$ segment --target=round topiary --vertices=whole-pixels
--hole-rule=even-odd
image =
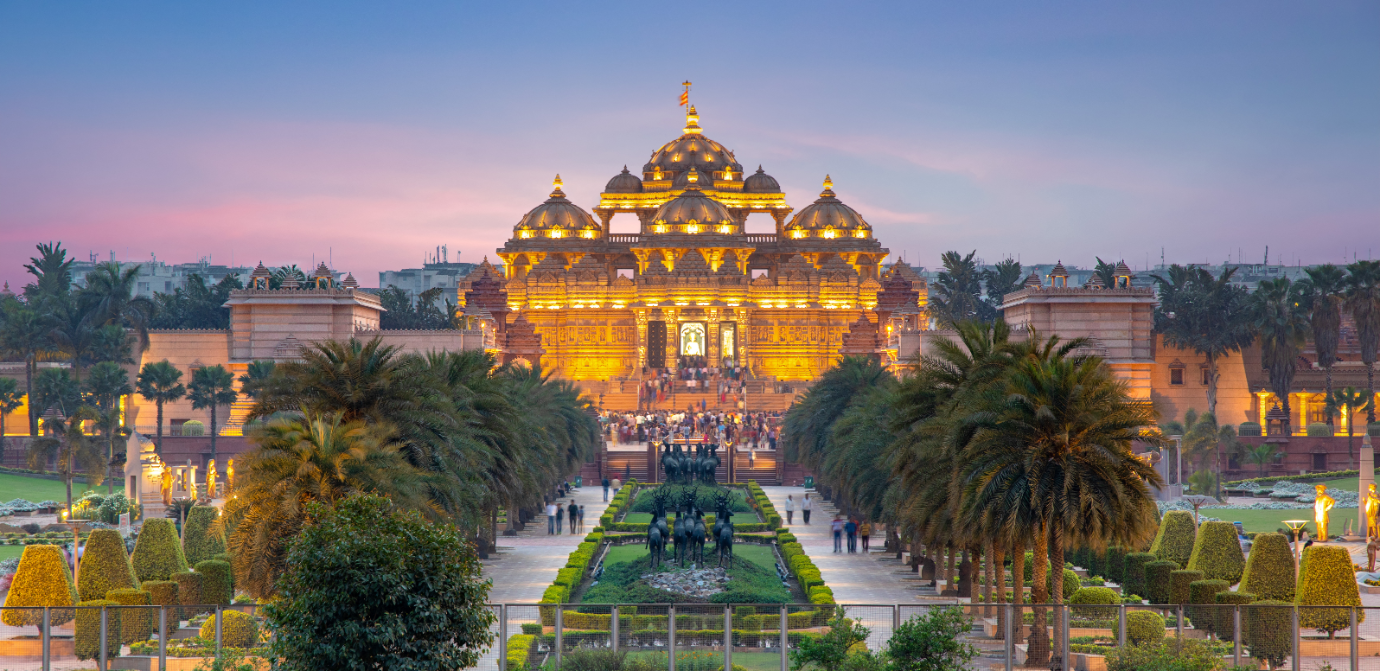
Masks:
[[[1305,549],[1300,568],[1301,578],[1297,602],[1301,606],[1362,606],[1350,554],[1341,546],[1316,544]],[[1327,633],[1330,638],[1334,637],[1336,632],[1350,626],[1350,614],[1347,608],[1300,608],[1299,615],[1300,627],[1314,628]],[[1365,613],[1362,609],[1358,614],[1358,623],[1363,622]]]
[[[79,602],[76,616],[75,633],[75,651],[78,658],[84,660],[99,659],[101,650],[101,607],[119,606],[118,602],[102,599]],[[107,657],[118,657],[121,651],[120,630],[115,611],[107,611],[107,624],[105,642]]]
[[[1188,603],[1192,604],[1187,610],[1187,615],[1195,628],[1204,630],[1211,633],[1215,630],[1217,618],[1217,610],[1215,597],[1217,593],[1229,590],[1230,586],[1225,580],[1213,579],[1205,579],[1192,582],[1189,586],[1189,599]]]
[[[132,558],[132,562],[137,579],[141,582],[148,580],[170,580],[173,575],[186,571],[188,567],[173,521],[167,519],[155,518],[146,520],[138,536]]]
[[[1101,577],[1116,584],[1122,584],[1124,580],[1124,572],[1126,552],[1124,548],[1117,546],[1113,546],[1108,549],[1106,557],[1106,564]]]
[[[1262,428],[1260,424],[1256,422],[1242,422],[1238,427],[1238,436],[1245,437],[1258,437],[1262,435]]]
[[[1254,601],[1254,596],[1248,593],[1225,591],[1220,591],[1215,596],[1215,601],[1218,605],[1214,629],[1220,639],[1226,641],[1234,641],[1234,621],[1235,606],[1249,604]],[[1241,622],[1244,642],[1246,639],[1245,633],[1246,621],[1245,614],[1243,611]]]
[[[1142,610],[1126,612],[1126,637],[1128,642],[1136,646],[1157,645],[1164,639],[1166,630],[1165,619],[1155,612]],[[1116,634],[1120,636],[1119,623],[1115,628]]]
[[[1171,574],[1169,604],[1190,604],[1190,586],[1192,582],[1202,580],[1204,576],[1201,571],[1189,570],[1175,570]]]
[[[1134,552],[1126,555],[1124,565],[1124,569],[1121,584],[1123,594],[1138,594],[1143,595],[1147,593],[1145,568],[1147,564],[1157,560],[1153,554],[1146,552]]]
[[[214,528],[219,512],[214,506],[193,506],[188,513],[183,534],[183,547],[186,560],[190,565],[215,558],[215,555],[226,552],[226,544],[223,534]]]
[[[149,593],[151,605],[164,606],[178,606],[178,583],[171,581],[149,581],[140,585],[141,589]],[[170,628],[175,627],[180,618],[180,611],[176,608],[168,608],[166,617]],[[153,610],[151,616],[151,625],[154,630],[158,629],[159,618],[157,610]]]
[[[1207,579],[1220,579],[1232,585],[1240,582],[1245,563],[1245,558],[1242,552],[1235,525],[1225,521],[1210,521],[1202,524],[1198,531],[1188,566],[1192,570],[1201,571]]]
[[[1159,529],[1149,551],[1162,561],[1174,561],[1181,568],[1185,568],[1191,556],[1196,536],[1196,527],[1193,514],[1187,511],[1170,510],[1166,512],[1161,520]]]
[[[222,610],[221,615],[221,634],[222,646],[237,648],[251,648],[258,644],[259,632],[258,624],[254,617],[242,612],[231,610]],[[200,628],[199,634],[200,638],[213,642],[215,638],[215,616],[207,618]]]
[[[203,435],[205,428],[204,424],[197,420],[190,420],[183,423],[181,427],[181,434],[184,436],[190,436],[194,437]]]
[[[203,605],[202,588],[204,575],[188,571],[172,576],[178,587],[178,601],[183,607],[181,611],[181,619],[187,619],[205,611],[205,609],[194,607]]]
[[[1316,437],[1325,438],[1333,436],[1333,430],[1328,424],[1317,422],[1308,424],[1306,431],[1308,437]]]
[[[118,625],[120,632],[120,640],[124,645],[149,640],[153,630],[152,610],[143,608],[118,608]],[[108,592],[107,599],[125,606],[144,606],[151,605],[151,596],[149,592],[138,589],[115,589]]]
[[[75,615],[71,608],[78,600],[64,552],[56,545],[28,545],[24,549],[16,572],[13,577],[0,620],[11,626],[42,626],[42,610],[25,610],[36,609],[46,606],[54,608],[50,612],[50,625],[61,625],[71,621]]]
[[[92,531],[83,549],[78,576],[78,595],[82,601],[102,599],[112,590],[136,588],[138,584],[127,553],[124,538],[114,529],[98,529]]]
[[[1243,618],[1245,622],[1244,638],[1252,658],[1265,662],[1272,668],[1280,666],[1292,653],[1292,603],[1276,600],[1265,600],[1253,603],[1251,608],[1243,609]]]
[[[1175,571],[1179,570],[1177,562],[1167,561],[1154,561],[1145,565],[1146,595],[1148,601],[1153,604],[1169,604],[1171,597],[1171,574]]]
[[[1065,602],[1069,599],[1081,588],[1081,582],[1076,572],[1070,569],[1064,568],[1063,573],[1062,595]],[[1052,577],[1054,569],[1051,566],[1051,570],[1046,574],[1046,590],[1047,594],[1053,595],[1053,582]]]
[[[1071,612],[1074,617],[1090,619],[1103,619],[1116,617],[1118,609],[1115,605],[1120,603],[1120,598],[1112,589],[1105,587],[1081,587],[1067,601],[1071,604],[1075,604]],[[1099,607],[1100,604],[1107,607]]]
[[[1246,563],[1240,583],[1240,591],[1252,594],[1258,599],[1292,602],[1295,594],[1296,581],[1293,557],[1288,541],[1283,534],[1271,532],[1258,534],[1253,540],[1252,548]]]
[[[198,563],[195,567],[195,571],[204,576],[202,587],[202,595],[203,603],[208,604],[228,606],[233,598],[231,583],[231,569],[228,563],[217,560],[209,560]]]

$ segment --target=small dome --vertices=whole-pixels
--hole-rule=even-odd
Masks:
[[[785,228],[791,238],[816,237],[829,238],[869,237],[871,228],[860,214],[837,199],[832,189],[832,179],[826,175],[822,196],[812,204],[802,209]]]
[[[744,181],[743,192],[750,193],[781,193],[781,188],[779,183],[772,177],[764,172],[760,164],[756,173],[748,177]]]
[[[605,192],[610,193],[639,193],[643,191],[642,180],[636,176],[631,174],[625,164],[621,173],[613,177],[606,185]]]
[[[525,214],[515,229],[516,236],[520,238],[529,238],[537,236],[554,238],[571,237],[593,238],[598,236],[599,227],[591,215],[581,208],[569,201],[561,189],[562,182],[558,174],[553,183],[554,189],[547,201]]]
[[[685,189],[689,187],[691,174],[696,175],[696,183],[699,188],[713,188],[713,177],[696,168],[681,173],[673,182],[673,188],[678,189]]]

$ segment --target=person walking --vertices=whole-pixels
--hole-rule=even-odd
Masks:
[[[868,552],[869,548],[869,538],[871,534],[871,526],[869,522],[865,520],[860,526],[858,531],[861,541],[861,548],[864,553]]]
[[[568,514],[569,529],[571,534],[576,533],[577,519],[579,508],[574,499],[571,500],[567,510]]]
[[[546,508],[548,524],[548,535],[556,535],[559,530],[558,525],[558,506],[553,502],[547,504]]]
[[[602,479],[603,497],[603,501],[607,502],[608,500],[610,484],[610,480],[606,477]]]
[[[615,494],[621,487],[621,480],[616,477],[612,480],[611,487]],[[630,464],[625,466],[630,469]]]
[[[857,538],[858,524],[850,517],[844,525],[844,531],[847,537],[847,553],[857,553]]]
[[[580,533],[584,533],[584,518],[585,506],[581,504],[578,508],[578,529]]]
[[[810,525],[810,518],[812,507],[812,502],[808,493],[806,493],[802,502],[803,523],[806,525]]]
[[[795,508],[795,502],[791,494],[788,497],[785,503],[785,508],[787,519],[787,525],[793,524],[793,515]]]
[[[836,515],[831,524],[833,539],[833,553],[840,553],[842,546],[842,535],[844,527],[844,523],[840,516]]]

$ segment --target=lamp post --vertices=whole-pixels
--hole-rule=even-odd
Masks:
[[[1293,536],[1295,576],[1297,580],[1299,564],[1300,539],[1299,535],[1301,529],[1306,526],[1308,520],[1286,520],[1282,522],[1291,530]]]
[[[72,530],[74,538],[73,553],[73,580],[75,584],[78,579],[79,566],[80,542],[78,529],[78,525],[73,521],[69,521],[69,511],[64,509],[61,515],[63,524],[68,526]]]

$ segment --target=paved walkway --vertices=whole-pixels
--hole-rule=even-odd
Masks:
[[[577,504],[585,506],[585,532],[573,534],[547,535],[547,523],[544,515],[528,524],[526,530],[516,537],[499,536],[498,552],[483,562],[483,576],[494,581],[489,597],[490,603],[537,603],[556,577],[556,572],[565,565],[569,555],[597,524],[607,505],[602,499],[602,488],[596,484],[575,490],[561,501],[566,506],[573,497]]]

